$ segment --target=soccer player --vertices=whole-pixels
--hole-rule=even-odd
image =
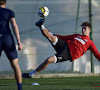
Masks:
[[[91,31],[91,24],[87,22],[83,22],[81,26],[82,26],[82,35],[78,34],[75,34],[66,36],[56,35],[48,31],[43,24],[44,20],[45,19],[41,19],[37,22],[36,23],[36,27],[37,25],[40,29],[43,35],[49,40],[56,51],[57,53],[55,55],[51,56],[44,61],[37,69],[32,72],[28,73],[23,73],[22,76],[24,78],[32,78],[36,72],[39,72],[45,69],[48,65],[48,64],[61,62],[65,61],[70,60],[71,62],[80,57],[88,50],[92,50],[91,51],[98,60],[100,61],[100,55],[94,43],[92,43],[94,42],[90,40],[89,35]]]
[[[19,31],[18,27],[16,23],[15,16],[14,12],[6,8],[5,9],[6,1],[7,0],[0,0],[0,57],[1,55],[2,50],[4,51],[7,56],[14,71],[15,77],[17,82],[18,88],[18,90],[22,90],[22,77],[20,68],[18,62],[17,50],[16,49],[13,37],[11,33],[11,31],[9,27],[9,21],[11,25],[14,33],[16,37],[18,44],[18,49],[20,52],[23,48],[23,47],[20,40]]]

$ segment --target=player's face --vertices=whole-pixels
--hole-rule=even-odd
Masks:
[[[91,31],[89,27],[87,26],[82,26],[82,34],[84,35],[88,35]]]

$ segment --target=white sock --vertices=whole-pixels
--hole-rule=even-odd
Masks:
[[[42,24],[40,27],[41,30],[44,30],[45,28],[44,24],[43,26]]]

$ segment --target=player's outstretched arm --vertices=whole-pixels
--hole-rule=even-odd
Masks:
[[[100,54],[95,45],[93,41],[92,40],[90,47],[89,48],[94,55],[98,60],[99,62],[100,60]]]

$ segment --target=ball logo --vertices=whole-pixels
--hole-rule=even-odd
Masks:
[[[61,58],[63,57],[58,57],[59,60],[63,59]]]

